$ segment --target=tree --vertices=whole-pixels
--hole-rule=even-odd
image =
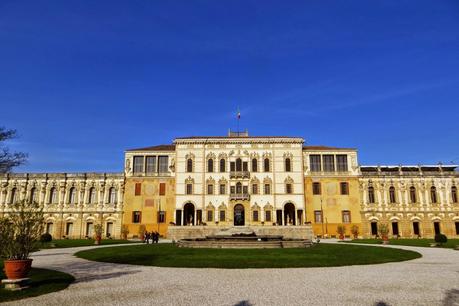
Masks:
[[[9,148],[3,144],[5,141],[16,138],[17,134],[16,130],[11,129],[7,129],[3,127],[0,127],[0,173],[5,173],[10,172],[13,168],[18,166],[24,164],[27,158],[27,154],[20,152],[10,152]]]

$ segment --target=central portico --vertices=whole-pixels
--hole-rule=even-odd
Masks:
[[[246,133],[230,133],[226,136],[198,137],[197,136],[176,138],[174,142],[176,157],[175,164],[176,204],[174,222],[177,226],[213,225],[217,226],[300,225],[304,223],[305,217],[304,188],[302,157],[302,150],[304,139],[300,137],[260,136],[251,137]]]

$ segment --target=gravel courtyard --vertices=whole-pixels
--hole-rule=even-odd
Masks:
[[[234,270],[212,269],[166,268],[137,266],[92,262],[74,257],[75,252],[93,247],[43,250],[34,254],[34,267],[54,269],[69,273],[75,276],[76,282],[63,291],[6,304],[17,305],[21,304],[34,305],[209,305],[380,305],[459,305],[459,252],[449,249],[424,248],[397,246],[399,248],[414,250],[422,254],[422,258],[410,261],[375,265],[321,268],[269,269],[248,269]]]

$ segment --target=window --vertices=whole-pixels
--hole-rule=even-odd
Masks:
[[[109,190],[109,198],[108,200],[109,204],[116,204],[117,202],[117,193],[115,188],[113,187],[112,186]]]
[[[219,219],[221,222],[225,221],[225,210],[220,210],[219,215]]]
[[[73,223],[69,222],[70,223],[66,223],[65,231],[65,235],[68,236],[70,236],[72,234],[73,230]]]
[[[207,213],[207,220],[208,222],[212,222],[213,220],[213,210],[208,210]]]
[[[288,194],[292,194],[293,192],[293,185],[291,183],[287,183],[285,186],[286,192]]]
[[[71,187],[69,193],[69,203],[72,204],[76,204],[77,202],[76,195],[76,191],[75,187]]]
[[[168,156],[159,156],[158,159],[159,167],[158,171],[163,174],[166,173],[168,173]]]
[[[265,158],[264,161],[264,172],[270,172],[270,162],[268,158]]]
[[[413,186],[411,186],[410,189],[410,201],[411,203],[415,203],[417,202],[416,193],[416,188]]]
[[[46,226],[46,233],[51,234],[53,233],[53,223],[47,223]]]
[[[271,190],[270,186],[271,188],[270,184],[264,184],[264,194],[271,194]]]
[[[258,184],[254,184],[256,183],[252,184],[252,194],[258,194]]]
[[[226,184],[223,184],[223,183],[219,185],[219,193],[223,195],[224,194],[226,194]]]
[[[456,235],[459,235],[459,222],[455,222],[455,229]]]
[[[109,238],[112,236],[113,232],[113,222],[107,222],[106,225],[106,237]]]
[[[251,163],[252,165],[252,172],[258,172],[258,162],[256,158],[253,158]]]
[[[237,158],[236,161],[236,171],[242,171],[242,160],[239,158]]]
[[[160,196],[164,196],[166,193],[166,183],[160,183],[159,186],[159,194]]]
[[[89,190],[89,204],[95,204],[97,200],[96,193],[96,191],[94,187],[91,187]]]
[[[142,184],[140,183],[135,183],[135,196],[140,196],[141,194],[141,188]]]
[[[91,222],[87,222],[86,225],[86,236],[90,238],[93,237],[94,233],[94,224]]]
[[[454,185],[451,189],[451,193],[452,201],[453,203],[457,203],[458,201],[457,191],[457,187],[455,186]]]
[[[34,203],[38,202],[36,189],[34,186],[30,191],[30,200],[33,204]]]
[[[165,223],[166,221],[166,212],[164,211],[159,211],[158,218],[158,223]]]
[[[395,189],[392,185],[389,189],[389,201],[391,204],[396,203],[396,200]]]
[[[253,218],[252,218],[254,222],[258,222],[259,220],[259,214],[258,210],[254,210],[253,213]]]
[[[141,212],[139,211],[133,211],[132,214],[132,223],[140,223],[141,221]]]
[[[193,162],[191,158],[189,158],[188,160],[187,158],[186,168],[186,172],[193,172]]]
[[[265,221],[267,222],[271,222],[272,218],[271,217],[271,212],[272,211],[268,210],[266,211],[265,212]]]
[[[318,210],[317,210],[315,211],[314,212],[314,217],[315,223],[322,223],[322,211]]]
[[[207,192],[210,196],[211,195],[214,193],[214,185],[212,184],[208,184],[207,187]]]
[[[334,172],[335,170],[334,159],[334,155],[323,155],[324,167],[324,171],[327,172]]]
[[[144,157],[142,156],[134,156],[134,165],[133,170],[134,174],[139,174],[144,172]]]
[[[337,171],[342,172],[347,172],[348,170],[347,155],[336,155],[337,163]]]
[[[220,172],[226,172],[226,163],[225,159],[220,159]]]
[[[431,203],[437,203],[437,196],[436,187],[432,186],[431,189],[430,193],[431,199]]]
[[[340,191],[341,195],[349,195],[349,186],[348,182],[341,182],[340,185]]]
[[[342,213],[342,222],[345,223],[351,223],[351,218],[350,211],[346,210],[343,210]]]
[[[186,194],[189,195],[193,194],[193,185],[191,183],[187,183],[186,186]]]
[[[320,195],[321,193],[321,183],[319,182],[313,182],[313,186],[312,184],[313,190],[313,195]]]
[[[238,194],[242,194],[242,185],[239,181],[237,184],[236,182],[236,193]]]
[[[291,172],[291,160],[290,158],[286,158],[285,161],[285,172]]]
[[[156,156],[147,156],[146,159],[146,172],[147,174],[151,174],[156,173],[156,167],[157,169],[156,162]]]
[[[17,201],[17,189],[15,188],[14,187],[11,191],[10,199],[9,204],[15,204]]]
[[[208,159],[207,164],[207,171],[210,172],[214,172],[214,166],[213,159]]]
[[[51,187],[49,199],[49,203],[53,204],[57,204],[58,202],[58,195],[57,191],[55,187],[53,187],[52,189]]]
[[[243,162],[243,171],[248,171],[248,162]]]
[[[310,164],[311,172],[320,172],[321,170],[321,156],[319,155],[310,155]]]
[[[371,204],[375,203],[375,200],[374,187],[370,186],[369,188],[368,186],[368,200],[370,204]]]

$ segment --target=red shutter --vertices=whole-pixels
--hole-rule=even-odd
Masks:
[[[141,183],[136,183],[135,186],[135,194],[136,196],[141,195]]]
[[[166,184],[164,183],[160,183],[160,192],[159,190],[160,195],[165,195],[166,188]]]

